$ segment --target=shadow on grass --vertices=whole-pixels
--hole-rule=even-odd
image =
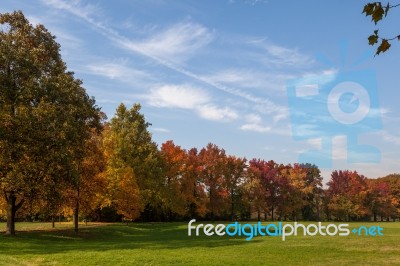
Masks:
[[[54,231],[46,231],[18,232],[16,237],[5,236],[4,234],[0,236],[0,255],[44,254],[50,254],[67,252],[72,251],[99,251],[133,249],[176,249],[202,247],[212,248],[215,247],[245,245],[251,242],[257,242],[262,240],[256,237],[250,241],[246,241],[245,237],[213,236],[208,237],[203,235],[197,236],[188,236],[187,229],[187,224],[177,223],[165,223],[147,224],[135,223],[130,225],[116,224],[92,227],[88,227],[82,226],[78,235],[75,234],[72,229],[62,229]]]

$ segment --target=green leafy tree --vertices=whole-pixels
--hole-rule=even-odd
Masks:
[[[117,109],[115,116],[112,118],[104,137],[106,158],[106,171],[109,187],[109,196],[110,202],[116,206],[118,213],[123,215],[126,220],[133,220],[139,217],[146,207],[151,208],[157,208],[161,198],[161,169],[160,158],[157,146],[152,140],[151,135],[148,130],[150,123],[146,122],[144,117],[140,112],[141,105],[135,103],[131,109],[127,109],[125,105],[121,104]]]
[[[84,155],[79,167],[80,167],[79,176],[75,179],[72,180],[72,184],[67,186],[63,191],[63,201],[67,207],[72,209],[74,216],[75,231],[78,232],[78,226],[79,214],[82,214],[87,222],[89,214],[103,205],[104,198],[103,195],[106,194],[106,181],[104,173],[105,169],[105,160],[102,145],[102,134],[97,130],[93,129],[90,138],[86,141],[85,146],[83,151]]]
[[[34,195],[40,196],[45,194],[46,189],[52,189],[58,192],[58,184],[75,181],[79,175],[80,166],[83,156],[84,142],[90,137],[90,128],[98,126],[100,118],[94,99],[90,98],[82,87],[80,81],[74,78],[73,73],[69,72],[59,53],[60,47],[54,36],[49,33],[43,25],[32,26],[20,11],[0,15],[0,164],[0,187],[7,203],[7,234],[15,235],[15,215],[26,199]]]

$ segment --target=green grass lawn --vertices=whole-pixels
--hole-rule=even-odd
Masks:
[[[73,232],[71,224],[56,224],[56,230],[51,230],[51,223],[17,223],[16,228],[18,232],[16,237],[0,235],[0,265],[168,265],[172,264],[177,265],[400,265],[400,222],[389,222],[385,223],[368,223],[368,225],[379,225],[384,228],[384,236],[378,237],[356,236],[352,234],[346,237],[301,236],[289,237],[284,241],[279,237],[256,237],[250,241],[246,241],[244,237],[187,236],[187,223],[160,223],[148,224],[134,223],[128,226],[120,224],[97,224],[81,225],[80,233],[76,236]],[[350,228],[362,225],[361,223],[351,223]],[[0,222],[0,228],[4,233],[5,224]]]

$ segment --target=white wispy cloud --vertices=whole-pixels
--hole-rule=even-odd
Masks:
[[[179,108],[192,110],[202,118],[209,120],[220,121],[230,121],[238,118],[237,112],[233,109],[229,107],[221,107],[211,102],[211,98],[208,93],[201,89],[188,84],[178,85],[173,85],[169,84],[160,86],[151,90],[150,94],[146,96],[148,103],[149,104],[156,107],[167,108]]]
[[[386,131],[382,131],[377,134],[380,135],[384,141],[391,143],[397,146],[400,146],[400,135],[396,135],[388,132]]]
[[[299,53],[297,49],[291,49],[271,44],[269,44],[265,46],[264,47],[267,52],[271,56],[267,58],[267,61],[270,62],[281,65],[290,65],[294,66],[310,64],[312,63],[312,59],[311,58],[300,53]]]
[[[308,144],[314,148],[317,149],[321,149],[322,147],[322,140],[323,142],[322,138],[312,138],[314,139],[309,139],[306,141],[307,143]]]
[[[262,133],[270,132],[271,131],[271,127],[265,126],[261,123],[263,123],[262,119],[259,115],[255,114],[251,114],[246,117],[246,121],[247,123],[241,126],[240,129],[244,131],[252,131]]]
[[[262,53],[258,52],[257,55],[258,59],[262,61],[266,66],[285,67],[291,66],[298,67],[304,67],[311,66],[314,62],[313,56],[312,57],[300,52],[297,48],[290,48],[283,46],[275,44],[265,39],[259,39],[246,42],[250,45],[259,49]]]
[[[293,75],[288,74],[280,72],[276,73],[269,71],[262,71],[250,69],[238,69],[233,68],[229,69],[226,69],[213,74],[206,77],[211,81],[223,84],[227,84],[236,87],[248,89],[254,89],[261,90],[266,93],[275,92],[281,92],[285,91],[286,87],[286,80],[293,78]]]
[[[117,62],[98,62],[85,66],[85,71],[90,74],[102,76],[111,79],[116,79],[121,81],[130,82],[137,82],[138,79],[142,80],[145,79],[151,79],[151,76],[146,72],[132,68],[128,66],[126,60],[117,60]]]
[[[211,42],[213,38],[213,34],[205,27],[199,24],[188,22],[184,22],[173,25],[163,31],[156,33],[144,40],[138,41],[131,41],[131,45],[134,45],[138,49],[147,54],[150,54],[156,57],[171,61],[176,63],[184,60],[194,54],[197,50]]]
[[[292,125],[291,126],[295,128],[294,133],[295,137],[300,138],[305,138],[303,139],[310,138],[314,138],[317,136],[324,136],[324,133],[320,131],[318,126],[313,124],[298,124],[292,123]]]
[[[221,121],[230,121],[238,118],[238,113],[234,110],[232,108],[226,107],[221,108],[216,106],[212,104],[206,104],[208,105],[200,106],[198,110],[200,117],[210,120]]]
[[[265,133],[270,131],[271,129],[270,127],[266,127],[261,125],[255,124],[245,124],[241,126],[240,129],[246,131],[253,131],[261,133]]]
[[[202,82],[216,89],[244,99],[250,102],[266,106],[269,106],[268,110],[276,113],[276,117],[285,117],[285,108],[265,97],[263,98],[255,96],[245,91],[239,89],[226,86],[201,75],[192,72],[176,64],[173,60],[169,60],[171,55],[175,54],[179,51],[176,47],[181,47],[185,53],[179,54],[185,58],[192,51],[209,43],[213,39],[213,34],[206,28],[198,24],[190,23],[177,24],[171,28],[149,37],[144,40],[133,40],[122,36],[117,32],[100,21],[93,18],[92,13],[96,12],[96,6],[84,5],[79,0],[75,0],[71,2],[67,2],[62,0],[48,0],[50,1],[41,0],[46,4],[58,9],[62,9],[67,11],[84,20],[107,38],[117,45],[127,50],[150,58],[161,65],[195,80]],[[156,40],[166,43],[170,43],[172,48],[172,52],[168,52],[165,56],[160,51],[165,50],[156,44]],[[176,36],[176,32],[184,33],[186,37],[178,37],[179,41],[174,42],[170,36]],[[200,40],[200,37],[205,38],[205,40]],[[195,37],[186,36],[189,34]],[[189,31],[194,30],[194,33]]]
[[[292,84],[299,88],[310,87],[314,87],[316,86],[317,88],[321,87],[321,86],[333,81],[336,79],[339,72],[337,69],[323,69],[325,70],[310,72],[306,72],[300,76],[296,79],[290,81],[291,83]]]
[[[254,106],[254,110],[262,114],[271,115],[272,119],[275,123],[288,118],[289,115],[288,108],[284,106],[273,103],[275,102],[270,101],[269,102],[263,103],[259,103]]]
[[[71,13],[79,17],[87,20],[91,20],[91,16],[93,16],[93,14],[101,15],[101,9],[96,6],[97,5],[89,4],[83,4],[82,1],[78,0],[71,0],[67,1],[59,0],[42,0],[43,3],[56,9],[66,10]]]
[[[156,127],[157,128],[151,128],[150,130],[155,132],[166,133],[170,133],[170,130],[168,129]]]
[[[150,95],[148,95],[148,103],[153,106],[160,107],[178,108],[187,109],[195,109],[202,105],[206,104],[210,101],[210,97],[205,91],[187,84],[183,85],[163,85],[157,88],[151,90]]]

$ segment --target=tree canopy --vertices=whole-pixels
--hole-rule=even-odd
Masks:
[[[80,80],[75,79],[72,72],[67,71],[66,64],[62,61],[59,51],[61,47],[43,25],[32,26],[20,11],[0,15],[1,30],[0,35],[0,173],[0,185],[8,204],[7,225],[7,233],[14,234],[14,219],[16,210],[21,207],[26,197],[30,197],[43,195],[50,184],[60,184],[66,182],[77,182],[79,175],[81,161],[84,155],[84,143],[90,136],[90,128],[99,127],[100,118],[100,111],[94,100],[87,95]]]

